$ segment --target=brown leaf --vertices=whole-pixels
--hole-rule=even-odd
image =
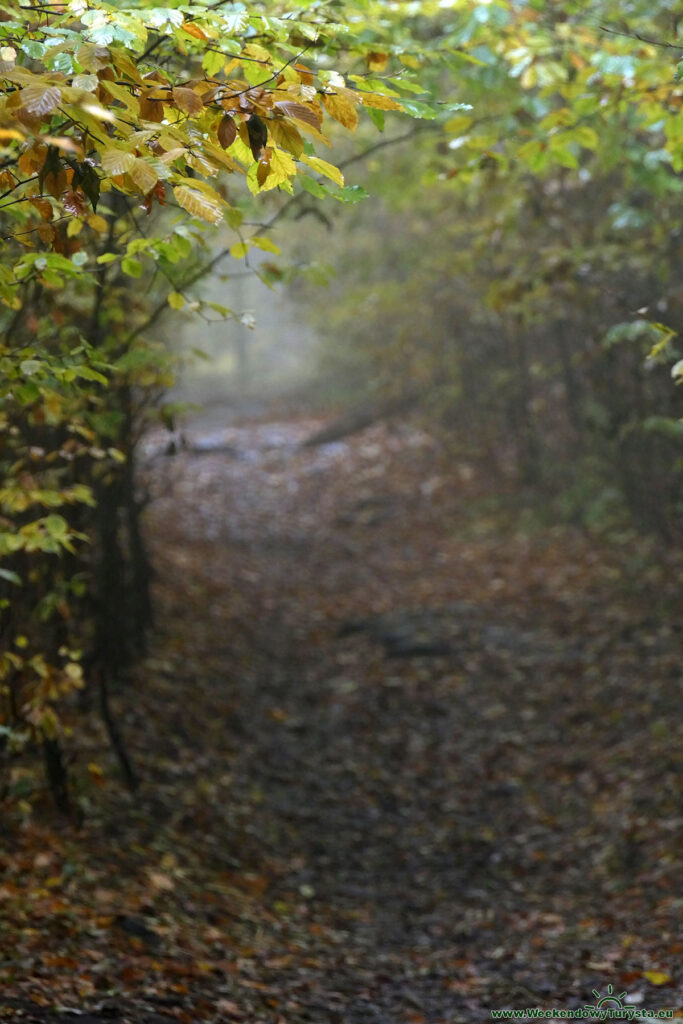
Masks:
[[[54,240],[56,235],[55,228],[51,226],[51,225],[41,221],[37,229],[37,233],[41,240],[47,244],[51,244]]]
[[[173,891],[175,887],[175,882],[171,877],[161,872],[155,871],[149,871],[148,875],[151,886],[158,891]]]
[[[366,56],[366,62],[370,71],[379,72],[383,71],[386,67],[388,62],[388,54],[380,52],[373,52],[368,53]]]
[[[257,180],[259,185],[262,187],[271,171],[270,162],[272,151],[270,148],[266,148],[261,151],[262,154],[259,160],[257,171]]]
[[[82,217],[86,212],[86,201],[83,192],[79,189],[76,190],[70,189],[62,195],[62,203],[66,211],[77,217]]]
[[[245,1015],[239,1006],[233,1001],[225,999],[219,999],[216,1004],[216,1009],[220,1014],[229,1015],[237,1019],[243,1019]]]
[[[305,85],[314,85],[314,74],[305,66],[296,62],[294,65],[294,69],[299,75],[301,83]]]
[[[225,150],[233,143],[237,135],[237,130],[235,122],[231,116],[226,114],[222,119],[218,127],[217,134],[218,141]]]
[[[54,213],[51,203],[46,199],[39,197],[32,197],[29,201],[39,213],[43,221],[49,221],[53,219]]]
[[[164,102],[162,98],[157,98],[158,90],[151,89],[147,92],[142,94],[139,98],[141,119],[157,123],[162,121],[164,116],[163,106]],[[155,98],[152,98],[153,94]]]
[[[189,115],[197,114],[203,108],[203,102],[201,98],[193,89],[185,87],[175,87],[172,91],[173,99],[177,107]]]
[[[292,101],[285,100],[283,101],[278,101],[274,104],[274,108],[288,117],[305,123],[316,129],[320,130],[321,121],[314,109]]]

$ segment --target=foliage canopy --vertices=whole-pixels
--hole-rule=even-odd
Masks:
[[[0,6],[0,459],[3,476],[0,524],[1,724],[8,758],[30,738],[42,742],[54,790],[63,794],[58,700],[94,679],[115,747],[117,741],[107,702],[107,684],[142,647],[151,612],[135,465],[137,444],[150,415],[174,416],[163,396],[172,379],[172,362],[156,328],[163,313],[185,309],[210,319],[238,316],[224,306],[195,298],[191,287],[227,256],[242,261],[252,248],[279,253],[268,228],[301,197],[355,204],[366,192],[345,180],[330,145],[340,134],[366,136],[404,116],[417,119],[404,157],[378,160],[372,184],[413,221],[425,268],[402,293],[396,271],[407,276],[416,262],[393,252],[388,303],[409,317],[405,298],[430,296],[427,314],[440,331],[436,310],[480,319],[481,334],[504,319],[508,341],[544,321],[556,323],[558,304],[579,302],[586,265],[601,289],[620,274],[632,281],[659,251],[657,281],[670,281],[677,236],[656,209],[677,215],[683,165],[681,57],[676,4],[512,0],[379,3],[375,0],[300,0],[295,9],[283,3],[117,3],[33,0]],[[444,297],[454,287],[439,265],[430,277],[432,232],[448,205],[463,219],[445,233],[452,256],[452,276],[486,264],[481,304],[457,306]],[[467,361],[438,342],[438,359],[413,344],[408,376],[429,376]],[[638,336],[654,337],[651,359],[672,361],[676,327],[655,316]],[[509,342],[522,420],[531,401],[527,376],[536,372],[516,342]],[[611,304],[599,328],[616,342],[626,312]],[[609,208],[596,215],[595,186],[609,187]],[[517,240],[532,222],[538,231],[522,256]],[[573,358],[564,347],[565,384],[571,391]],[[207,244],[207,229],[221,227],[221,250]],[[574,224],[567,212],[582,205],[589,214]],[[638,297],[644,307],[662,295]]]

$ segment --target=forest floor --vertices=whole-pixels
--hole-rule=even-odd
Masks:
[[[13,827],[0,848],[0,1019],[30,1024],[65,1020],[141,1024],[450,1024],[488,1020],[502,1008],[578,1009],[610,994],[641,1015],[661,1007],[683,1015],[681,720],[681,607],[677,576],[629,533],[600,544],[577,530],[533,524],[502,510],[479,471],[415,425],[377,426],[333,445],[300,447],[319,423],[292,418],[190,429],[193,447],[168,458],[150,441],[147,472],[152,494],[148,526],[156,570],[157,624],[152,651],[117,696],[118,715],[143,785],[133,797],[122,790],[100,726],[83,743],[72,771],[84,818],[77,826],[34,816]]]

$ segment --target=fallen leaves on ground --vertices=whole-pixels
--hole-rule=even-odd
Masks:
[[[99,724],[73,752],[72,772],[83,817],[77,824],[14,809],[2,847],[0,889],[0,1019],[44,1022],[58,1019],[302,1024],[308,1022],[439,1024],[488,1019],[491,1008],[583,1006],[610,985],[643,1009],[681,1006],[680,605],[675,557],[654,556],[652,545],[629,534],[602,543],[564,527],[545,527],[510,513],[486,476],[416,424],[373,427],[357,437],[316,448],[299,447],[319,423],[290,420],[197,427],[193,445],[168,459],[150,437],[146,475],[152,498],[147,525],[157,571],[157,630],[150,655],[118,689],[116,710],[144,785],[135,797],[123,791]]]

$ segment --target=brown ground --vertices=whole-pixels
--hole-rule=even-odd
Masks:
[[[118,696],[119,715],[144,784],[134,799],[122,792],[99,727],[79,751],[74,773],[86,819],[80,828],[28,820],[5,843],[0,1019],[23,1021],[244,1022],[251,1024],[446,1024],[489,1020],[492,1008],[579,1007],[612,989],[643,1010],[683,1006],[681,845],[681,632],[674,564],[654,561],[649,546],[627,534],[605,546],[564,528],[513,527],[474,468],[451,456],[416,426],[376,427],[343,443],[308,450],[296,447],[317,424],[292,419],[281,423],[247,423],[202,436],[226,450],[162,457],[150,442],[148,472],[154,497],[148,526],[158,573],[158,628],[152,655]]]

